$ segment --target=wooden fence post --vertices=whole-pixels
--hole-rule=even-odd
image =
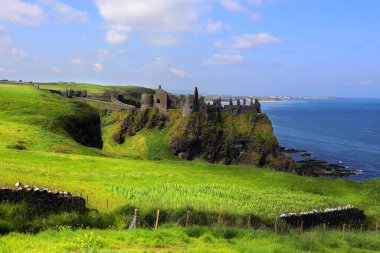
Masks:
[[[157,231],[158,227],[159,219],[160,210],[158,208],[156,215],[155,228]]]
[[[186,228],[189,224],[189,215],[190,211],[187,211],[186,216],[185,226]]]
[[[327,224],[323,223],[323,228],[324,232],[326,229],[326,225]]]
[[[343,224],[342,227],[342,231],[345,232],[346,224]]]
[[[109,206],[109,201],[107,197],[107,210]]]
[[[134,214],[134,229],[137,229],[138,219],[138,209],[135,209]]]
[[[248,229],[251,228],[251,217],[249,214],[248,219],[247,225]]]
[[[363,231],[363,224],[360,224],[360,233],[364,232]]]
[[[302,235],[303,232],[304,222],[305,221],[301,220],[301,226],[300,229]]]
[[[87,193],[86,202],[88,206],[89,201],[89,197]]]
[[[221,223],[221,212],[219,212],[218,217],[218,219],[217,222],[219,226]]]

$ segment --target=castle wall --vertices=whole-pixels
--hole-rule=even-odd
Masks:
[[[256,99],[254,104],[252,98],[248,106],[247,99],[243,99],[242,105],[238,99],[236,106],[233,103],[231,98],[229,104],[224,106],[222,104],[221,98],[214,100],[212,105],[206,103],[204,97],[198,97],[198,91],[196,87],[193,95],[182,97],[178,97],[165,91],[159,85],[159,89],[156,92],[153,98],[153,105],[147,94],[142,94],[142,104],[141,109],[148,109],[154,107],[158,108],[161,113],[166,113],[168,109],[182,109],[182,115],[185,117],[190,115],[194,112],[200,112],[206,116],[209,113],[224,111],[236,114],[242,113],[247,114],[261,113],[261,106],[257,99]]]
[[[190,95],[185,97],[185,101],[182,107],[182,116],[185,117],[190,116],[193,112],[193,102],[194,96]]]
[[[153,95],[147,94],[142,94],[142,98],[141,107],[142,110],[149,109],[153,108],[153,104],[154,100],[153,102],[154,98]]]
[[[200,112],[205,115],[207,115],[208,110],[208,106],[206,102],[205,103],[205,99],[204,97],[200,97],[199,100],[199,112]]]

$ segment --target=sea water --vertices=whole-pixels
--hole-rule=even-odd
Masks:
[[[263,112],[267,114],[272,122],[275,133],[281,146],[314,152],[314,157],[304,159],[318,159],[342,165],[352,169],[361,170],[361,173],[350,178],[357,181],[373,178],[380,177],[380,99],[339,99],[335,100],[297,100],[277,102],[261,102]]]

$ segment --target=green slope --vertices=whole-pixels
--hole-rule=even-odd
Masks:
[[[0,85],[0,147],[5,148],[24,149],[38,151],[54,151],[76,153],[84,153],[88,154],[95,153],[99,153],[97,150],[86,148],[76,142],[67,131],[66,126],[70,125],[69,119],[80,119],[94,113],[94,109],[87,105],[77,100],[70,100],[57,95],[35,89],[30,85]]]
[[[19,181],[29,184],[80,193],[85,196],[89,195],[89,207],[98,209],[103,213],[109,213],[126,205],[138,207],[143,212],[148,213],[157,208],[164,210],[185,210],[189,208],[196,211],[211,213],[222,212],[226,214],[245,216],[252,214],[272,224],[275,216],[283,212],[304,211],[315,208],[351,204],[363,209],[369,218],[367,223],[380,222],[380,196],[376,195],[380,186],[380,179],[360,183],[339,179],[307,178],[285,173],[234,165],[228,166],[217,164],[209,164],[203,161],[177,161],[166,152],[160,153],[162,148],[154,150],[166,140],[168,134],[167,130],[144,129],[121,145],[115,143],[112,139],[112,133],[118,125],[103,125],[104,150],[100,150],[83,146],[74,141],[73,137],[64,129],[62,119],[74,115],[78,117],[92,113],[93,108],[79,101],[62,97],[37,90],[27,85],[0,85],[0,185],[11,184]],[[117,113],[113,113],[102,116],[103,123],[124,116]],[[5,222],[12,222],[12,218],[2,213],[0,207],[0,218]],[[43,221],[41,217],[34,222],[36,226]],[[109,208],[105,207],[109,199]]]
[[[100,85],[83,83],[67,84],[45,83],[40,83],[40,89],[51,89],[56,90],[63,91],[67,89],[82,90],[87,90],[88,95],[102,95],[106,91],[118,90],[120,95],[123,95],[125,101],[130,103],[139,105],[141,100],[141,94],[154,94],[154,90],[149,88],[134,86],[104,86]]]

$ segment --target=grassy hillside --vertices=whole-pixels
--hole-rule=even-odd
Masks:
[[[201,213],[216,220],[219,212],[226,216],[236,216],[243,220],[250,216],[268,224],[273,224],[275,217],[284,212],[292,212],[351,204],[363,209],[368,217],[366,223],[370,225],[380,221],[379,191],[380,179],[359,183],[341,179],[309,178],[269,170],[235,165],[229,166],[207,163],[201,160],[191,161],[176,160],[161,146],[169,135],[168,128],[159,131],[156,127],[140,131],[120,145],[111,138],[119,124],[111,124],[120,117],[124,118],[126,114],[106,112],[102,118],[103,150],[86,147],[77,143],[63,127],[67,117],[91,114],[93,109],[82,102],[39,91],[27,85],[0,85],[0,185],[11,185],[18,181],[28,184],[74,192],[89,198],[89,207],[98,209],[100,213],[93,216],[80,218],[66,214],[49,216],[20,212],[19,207],[10,208],[0,203],[0,230],[12,229],[8,224],[26,225],[32,228],[46,229],[46,224],[61,225],[79,224],[83,221],[91,227],[106,227],[119,230],[127,227],[131,219],[130,211],[137,207],[146,218],[151,217],[157,208],[167,213],[180,213],[190,209],[194,213]],[[31,252],[49,251],[54,252],[88,251],[92,252],[123,249],[124,251],[142,249],[188,250],[198,247],[206,252],[219,249],[227,252],[248,250],[256,244],[261,251],[280,251],[285,248],[289,252],[305,251],[324,252],[347,250],[369,252],[379,250],[371,243],[379,241],[378,234],[347,234],[343,238],[333,232],[313,232],[303,235],[304,242],[299,242],[296,234],[280,236],[258,231],[233,230],[225,232],[210,228],[196,228],[202,232],[192,232],[191,228],[184,229],[174,226],[158,232],[141,230],[131,232],[95,231],[91,240],[89,230],[72,231],[68,229],[49,231],[36,235],[23,235],[14,233],[0,237],[0,253],[34,248]],[[44,243],[54,239],[56,243],[52,247]],[[175,218],[166,217],[168,222],[175,222]],[[178,113],[174,111],[172,117],[177,117]],[[353,238],[359,243],[353,245]]]
[[[36,90],[30,85],[0,85],[0,147],[11,149],[22,149],[38,151],[53,151],[69,153],[81,153],[86,154],[99,153],[97,150],[85,148],[76,142],[64,128],[70,124],[69,119],[86,117],[93,114],[93,108],[85,104],[75,100],[69,100],[60,96]]]
[[[133,86],[104,86],[100,85],[83,83],[69,84],[44,83],[41,83],[40,86],[41,89],[51,89],[63,91],[67,89],[82,90],[87,90],[88,96],[95,95],[102,95],[105,91],[118,90],[120,95],[123,95],[125,101],[134,104],[136,103],[139,104],[141,100],[141,94],[154,94],[154,90],[149,88]]]

